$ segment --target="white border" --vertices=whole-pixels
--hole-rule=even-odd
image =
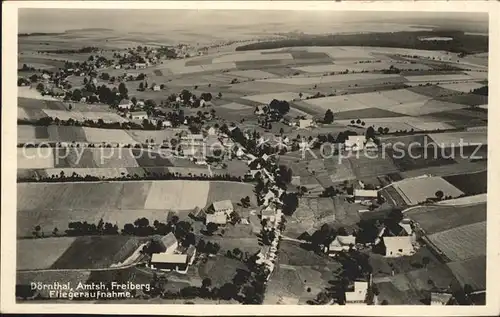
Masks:
[[[270,1],[243,1],[239,2],[225,1],[176,1],[162,2],[138,1],[109,1],[105,2],[89,1],[10,1],[3,3],[2,26],[2,125],[2,185],[1,214],[1,276],[0,309],[2,313],[86,313],[115,314],[121,313],[136,314],[231,315],[364,315],[368,316],[457,315],[461,316],[484,315],[496,315],[500,314],[499,297],[499,288],[500,277],[496,270],[499,264],[500,220],[500,196],[492,193],[499,193],[498,180],[500,176],[499,155],[495,140],[500,131],[494,118],[500,118],[500,99],[498,90],[490,87],[500,87],[500,81],[497,73],[500,68],[500,4],[495,1],[405,1],[395,2],[387,1],[365,2]],[[490,91],[489,104],[489,121],[493,123],[489,127],[489,168],[488,189],[489,193],[487,231],[488,242],[487,275],[487,306],[386,306],[279,306],[263,305],[259,306],[227,305],[166,305],[124,304],[120,305],[58,304],[15,304],[15,265],[16,244],[14,231],[16,227],[16,156],[15,151],[17,135],[16,122],[17,113],[16,104],[16,94],[17,54],[17,8],[63,8],[156,9],[197,9],[292,10],[370,11],[489,12],[490,29],[489,80]]]

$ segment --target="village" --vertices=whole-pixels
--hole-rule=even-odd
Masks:
[[[28,289],[29,282],[57,279],[70,283],[137,283],[151,285],[150,291],[134,291],[133,298],[110,301],[120,303],[346,305],[482,305],[486,295],[486,243],[488,84],[487,47],[483,36],[473,37],[476,45],[467,52],[437,50],[443,42],[422,40],[445,31],[395,33],[390,36],[409,36],[420,41],[403,47],[368,45],[283,46],[280,41],[300,41],[294,36],[279,36],[271,41],[229,41],[224,44],[199,43],[159,45],[134,39],[124,48],[110,42],[95,48],[95,32],[80,31],[79,50],[56,41],[47,49],[38,35],[20,36],[18,77],[17,174],[17,235],[18,245],[16,295],[18,301],[51,301],[49,294]],[[362,33],[358,39],[344,35],[346,43],[371,42]],[[458,156],[458,143],[466,141],[465,151],[468,157]],[[454,38],[470,40],[460,32],[451,32]],[[383,39],[393,39],[385,33],[378,34]]]

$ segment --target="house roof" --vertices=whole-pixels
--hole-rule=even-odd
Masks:
[[[210,223],[211,222],[217,224],[226,224],[227,222],[227,217],[225,213],[215,213],[213,214],[207,214],[206,217],[206,224]]]
[[[151,258],[151,262],[156,263],[168,263],[183,264],[187,262],[187,255],[185,254],[179,254],[159,253],[154,253]]]
[[[204,138],[202,134],[188,134],[186,135],[181,137],[181,139],[194,140],[203,140]]]
[[[376,190],[369,190],[359,189],[355,189],[354,192],[354,196],[369,197],[377,198],[378,196],[378,191]]]
[[[274,209],[269,207],[266,208],[261,211],[261,216],[275,216],[276,213]]]
[[[190,245],[186,251],[186,254],[189,258],[193,256],[196,250],[196,247],[194,245]]]
[[[167,248],[177,243],[177,240],[175,236],[172,232],[168,233],[168,234],[161,237],[161,241],[164,245]]]
[[[383,237],[383,241],[386,247],[386,249],[391,250],[406,249],[413,248],[412,241],[410,236],[385,236],[387,237]]]
[[[346,246],[353,245],[356,243],[356,237],[352,235],[348,235],[350,236],[337,236],[334,241],[330,244],[330,247]]]
[[[142,115],[140,116],[144,115],[147,115],[147,112],[145,111],[135,111],[130,113],[132,114],[130,115]]]
[[[367,300],[366,299],[366,297],[368,289],[368,282],[360,281],[355,281],[354,284],[354,291],[345,293],[346,298],[346,302],[361,301]]]
[[[431,292],[431,303],[434,302],[439,302],[445,305],[450,301],[453,296],[452,294],[447,293],[435,292]]]
[[[231,209],[233,208],[233,204],[232,204],[231,200],[221,200],[223,201],[219,201],[213,202],[213,207],[215,211]]]
[[[120,105],[128,105],[133,103],[128,99],[122,99],[119,104]]]

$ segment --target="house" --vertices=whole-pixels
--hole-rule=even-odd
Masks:
[[[271,222],[275,222],[276,218],[276,214],[275,209],[269,206],[262,210],[261,211],[261,218],[262,220],[266,219],[270,221]]]
[[[355,246],[356,241],[356,237],[352,235],[348,235],[350,236],[337,236],[334,241],[332,241],[325,251],[331,256],[335,256],[338,253],[344,251],[348,251],[350,248]]]
[[[133,120],[141,120],[148,119],[148,115],[147,112],[143,111],[135,111],[130,113],[130,118]]]
[[[299,120],[298,120],[297,124],[300,129],[304,129],[312,126],[312,119],[301,119]]]
[[[213,127],[211,127],[207,130],[207,134],[210,135],[215,135],[217,134],[217,130]]]
[[[225,213],[228,217],[234,210],[233,205],[231,201],[232,200],[224,200],[222,201],[217,201],[212,203],[211,209],[216,213],[221,213],[219,212]]]
[[[147,66],[147,64],[145,63],[135,63],[135,68],[137,69],[142,68],[146,68]]]
[[[160,85],[154,85],[152,88],[153,91],[160,91],[161,89]]]
[[[51,77],[49,74],[45,73],[43,73],[41,77],[45,80],[46,80],[46,81],[50,79]]]
[[[360,203],[364,201],[371,201],[378,198],[378,191],[376,190],[354,189],[354,199],[355,203]]]
[[[180,143],[184,145],[204,145],[204,138],[202,134],[186,134],[188,135],[181,136]]]
[[[172,125],[171,121],[167,120],[163,120],[165,121],[162,121],[162,127],[166,128],[168,127],[172,127]]]
[[[142,100],[140,100],[136,102],[136,106],[139,107],[143,107],[145,106],[145,102]]]
[[[190,215],[196,219],[198,219],[205,218],[206,214],[203,208],[195,207],[191,213],[190,211]]]
[[[208,214],[206,215],[205,224],[212,223],[214,223],[220,225],[225,225],[227,222],[227,214],[223,212],[218,212],[220,213]]]
[[[443,292],[431,292],[430,305],[447,305],[452,301],[453,295],[449,293]]]
[[[369,138],[366,142],[364,146],[365,149],[368,150],[377,150],[378,148],[377,144],[372,140],[374,139]]]
[[[254,114],[255,114],[259,116],[261,115],[265,115],[267,106],[263,105],[262,105],[255,107]]]
[[[178,246],[178,242],[175,236],[172,232],[171,232],[166,235],[161,237],[160,241],[159,241],[162,248],[163,249],[164,249],[163,253],[172,253],[176,250]]]
[[[187,254],[180,254],[158,253],[153,253],[151,259],[150,264],[152,269],[166,270],[170,271],[171,270],[183,271],[187,269],[188,265],[188,258]]]
[[[119,104],[118,107],[118,108],[122,110],[125,109],[130,109],[133,105],[133,103],[128,99],[122,99]]]
[[[361,135],[357,135],[353,136],[348,136],[348,138],[345,142],[345,149],[348,151],[356,151],[363,150],[364,146],[366,142],[366,137]]]
[[[365,305],[367,304],[368,284],[368,282],[364,281],[355,281],[353,291],[349,291],[345,292],[346,305],[354,305],[358,304]]]
[[[187,259],[189,265],[192,265],[194,261],[196,254],[196,247],[194,245],[190,245],[186,251]]]
[[[415,249],[413,245],[413,240],[411,236],[385,236],[382,240],[384,244],[385,248],[385,257],[392,257],[409,256],[415,253]]]

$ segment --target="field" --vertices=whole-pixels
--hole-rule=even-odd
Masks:
[[[244,99],[264,104],[266,104],[270,103],[273,99],[280,100],[291,101],[295,100],[299,100],[301,99],[298,92],[283,92],[281,93],[274,93],[264,94],[254,95],[242,97],[242,99]],[[309,94],[304,94],[304,92],[302,98],[305,98],[312,95]]]
[[[466,83],[446,84],[439,85],[439,87],[465,93],[468,93],[475,89],[485,86],[479,83],[471,82],[466,82]]]
[[[462,226],[428,235],[428,239],[442,252],[452,261],[463,261],[474,257],[486,255],[486,221]]]
[[[416,117],[405,116],[401,117],[375,118],[368,118],[360,117],[365,123],[365,128],[372,127],[376,130],[380,127],[385,128],[385,127],[389,128],[389,132],[402,131],[404,130],[409,131],[413,130],[416,131],[425,131],[441,129],[453,129],[454,127],[447,123],[436,120],[434,122]],[[341,124],[350,125],[352,120],[337,120],[334,122]]]
[[[452,185],[442,178],[438,177],[423,177],[421,178],[408,179],[397,182],[392,185],[405,201],[409,205],[415,205],[421,202],[425,202],[429,198],[434,198],[436,197],[435,193],[440,190],[444,193],[444,196],[448,196],[457,197],[464,193]]]
[[[183,181],[125,181],[127,182],[77,183],[21,183],[17,185],[18,236],[30,236],[34,226],[40,225],[45,233],[52,232],[53,228],[66,229],[69,221],[87,221],[91,223],[96,223],[101,219],[123,226],[125,223],[132,222],[141,217],[147,217],[150,221],[159,220],[163,221],[166,216],[166,210],[170,209],[187,212],[197,206],[204,207],[214,201],[228,199],[232,199],[234,204],[247,195],[251,198],[252,204],[256,204],[253,188],[250,184],[224,182]],[[197,195],[193,196],[194,191]]]
[[[53,269],[80,269],[85,268],[89,269],[102,268],[107,268],[124,260],[134,252],[139,247],[141,239],[136,237],[122,236],[89,236],[87,237],[78,237],[64,253],[55,261],[51,267]]]
[[[481,222],[486,220],[486,204],[483,203],[466,206],[421,206],[405,212],[405,216],[417,222],[422,229],[428,234],[431,234],[470,224]]]
[[[449,82],[469,80],[474,79],[470,76],[465,74],[452,74],[450,75],[427,75],[407,76],[405,77],[408,81],[413,82]]]
[[[198,269],[198,273],[201,279],[209,277],[212,281],[212,285],[216,287],[220,287],[226,283],[231,283],[234,276],[237,270],[248,270],[245,264],[239,260],[228,258],[222,254],[218,256],[210,259],[205,263],[200,263],[197,268]]]
[[[488,144],[486,131],[482,132],[455,132],[449,133],[429,134],[429,137],[438,145],[443,148],[463,146],[471,145]]]
[[[462,261],[457,261],[451,262],[447,264],[449,268],[453,273],[459,282],[462,287],[467,284],[471,286],[473,290],[482,290],[486,289],[486,256],[478,256]]]
[[[268,83],[273,83],[295,85],[305,85],[303,86],[328,83],[345,82],[353,81],[370,80],[387,79],[391,79],[400,76],[391,74],[371,74],[363,73],[361,74],[356,74],[334,75],[325,76],[317,77],[301,77],[297,76],[292,78],[274,78],[258,80],[258,81]]]
[[[52,267],[58,260],[73,244],[76,238],[70,237],[56,237],[58,238],[28,239],[17,240],[17,249],[16,266],[17,270],[29,270],[48,269]]]
[[[464,174],[452,175],[444,177],[445,180],[456,187],[462,191],[467,195],[475,195],[485,193],[487,192],[487,171],[481,171],[483,172]]]
[[[105,122],[128,122],[128,120],[114,113],[102,112],[81,112],[77,111],[55,110],[51,110],[47,109],[43,110],[48,117],[57,118],[61,120],[65,120],[66,121],[70,119],[76,120],[81,122],[87,120],[97,121],[97,120],[101,119]]]
[[[426,70],[431,68],[427,66],[420,64],[400,63],[389,61],[380,61],[382,62],[362,63],[358,63],[354,62],[350,63],[341,63],[333,64],[317,65],[298,67],[294,68],[303,72],[312,73],[342,72],[348,70],[351,72],[355,72],[372,71],[388,69],[392,66],[399,69],[404,70]]]

